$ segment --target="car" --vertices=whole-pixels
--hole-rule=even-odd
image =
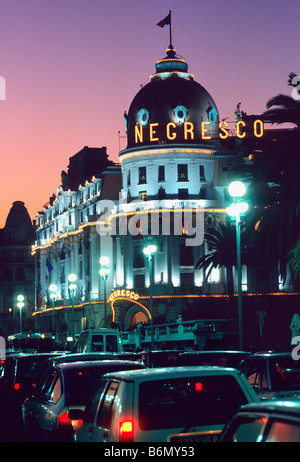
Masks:
[[[142,362],[144,364],[148,367],[166,367],[173,366],[175,358],[184,350],[149,350],[147,351],[142,351],[138,353],[139,357],[138,361]]]
[[[194,366],[198,365],[207,366],[213,366],[232,367],[234,368],[238,366],[243,359],[250,355],[250,352],[243,351],[225,350],[203,350],[199,351],[188,351],[180,353],[178,357],[174,361],[174,366],[186,366],[190,365]]]
[[[71,441],[77,422],[67,416],[70,409],[84,409],[93,391],[103,374],[113,371],[132,369],[143,369],[146,367],[137,362],[116,360],[103,360],[101,361],[88,361],[57,364],[49,369],[42,382],[34,395],[23,403],[22,408],[22,412],[26,438],[26,441],[38,441],[42,440],[63,441]]]
[[[69,416],[82,422],[75,431],[74,442],[149,442],[216,441],[223,427],[235,411],[243,404],[259,401],[258,397],[243,375],[236,369],[216,367],[179,367],[155,368],[106,374],[101,380],[84,412],[72,411]]]
[[[55,364],[75,362],[81,361],[90,361],[109,360],[118,359],[115,355],[114,353],[99,352],[96,352],[92,353],[80,353],[62,354],[58,356],[51,358],[51,361],[53,365]]]
[[[265,400],[258,403],[252,403],[241,407],[230,421],[224,428],[220,438],[220,442],[300,442],[300,401],[273,401]]]
[[[262,399],[300,399],[300,361],[295,360],[290,352],[260,352],[249,356],[242,361],[238,367],[243,373],[261,400]]]

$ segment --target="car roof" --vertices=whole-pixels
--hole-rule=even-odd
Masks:
[[[268,357],[272,358],[279,357],[285,357],[290,356],[291,358],[291,351],[281,352],[269,351],[265,351],[263,352],[259,352],[251,354],[250,357],[263,357],[267,358]]]
[[[277,400],[264,400],[259,402],[246,404],[240,407],[239,412],[243,412],[276,413],[282,413],[297,416],[300,418],[300,400],[295,401],[289,400],[291,401]]]
[[[120,365],[121,366],[134,364],[141,367],[141,370],[144,366],[141,363],[133,361],[120,360],[116,359],[117,360],[113,360],[107,359],[109,360],[105,360],[93,361],[95,360],[87,361],[81,361],[66,363],[68,362],[54,365],[54,367],[64,370],[80,368],[86,368],[101,367],[106,368],[111,366],[111,367]]]
[[[140,370],[120,371],[106,374],[105,377],[112,377],[117,378],[121,380],[125,380],[144,379],[155,380],[167,378],[175,378],[186,377],[216,375],[232,375],[234,376],[242,374],[237,370],[233,368],[210,366],[177,366],[179,367],[152,368],[150,369]]]
[[[185,351],[179,354],[182,355],[221,355],[219,354],[226,355],[236,354],[243,355],[250,355],[251,353],[246,351],[232,350],[202,350],[198,351]]]

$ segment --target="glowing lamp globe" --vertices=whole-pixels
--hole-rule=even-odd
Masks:
[[[229,185],[228,190],[229,194],[234,198],[239,197],[243,197],[246,191],[246,186],[240,181],[234,181]]]

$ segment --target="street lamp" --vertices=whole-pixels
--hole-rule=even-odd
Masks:
[[[227,212],[230,216],[234,216],[236,221],[236,237],[237,255],[237,259],[238,299],[238,315],[239,337],[239,346],[240,350],[243,350],[243,321],[242,298],[241,269],[241,221],[240,217],[241,213],[245,213],[248,209],[248,204],[245,202],[241,202],[241,198],[243,197],[246,192],[246,186],[240,181],[234,181],[228,186],[228,191],[231,196],[234,200],[234,203],[227,208]]]
[[[69,290],[71,294],[72,302],[72,329],[71,336],[74,343],[75,338],[74,319],[74,297],[77,285],[76,282],[77,278],[76,274],[72,273],[68,276],[69,284]]]
[[[18,302],[17,305],[20,311],[20,333],[22,333],[22,309],[24,306],[24,296],[22,295],[18,295],[17,298]]]
[[[49,287],[50,292],[50,297],[52,301],[53,307],[53,313],[52,326],[53,334],[55,331],[55,321],[54,304],[56,299],[57,293],[56,295],[57,287],[55,284],[51,284]]]
[[[157,249],[156,245],[152,244],[149,244],[148,246],[143,249],[143,253],[148,257],[149,267],[149,281],[150,303],[151,325],[151,351],[155,350],[154,349],[154,339],[153,318],[153,256]]]
[[[104,323],[105,329],[107,326],[107,312],[106,293],[106,281],[108,276],[110,272],[110,270],[108,267],[110,261],[109,257],[105,256],[102,256],[100,259],[101,268],[99,271],[99,273],[103,280],[104,286]]]

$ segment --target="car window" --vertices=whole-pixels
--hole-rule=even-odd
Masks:
[[[221,376],[196,377],[169,379],[145,382],[141,383],[139,390],[139,418],[140,426],[144,431],[165,428],[176,428],[181,427],[183,431],[187,431],[191,426],[212,425],[225,424],[240,405],[247,403],[247,399],[234,376]]]
[[[102,397],[103,392],[107,382],[106,380],[102,380],[93,394],[91,399],[87,405],[85,409],[84,415],[84,419],[82,419],[86,422],[93,423],[95,419],[95,415],[97,411],[99,403]]]
[[[49,398],[49,394],[53,384],[58,374],[58,370],[56,369],[50,369],[48,373],[46,373],[36,390],[35,396],[37,396],[42,400],[48,400]]]
[[[117,335],[106,335],[106,351],[113,352],[119,351],[118,350]]]
[[[111,381],[108,385],[108,387],[102,399],[98,415],[97,421],[97,425],[102,428],[109,429],[111,425],[112,412],[114,401],[115,396],[119,386],[119,382],[115,381]]]
[[[92,352],[102,351],[104,350],[103,346],[104,344],[103,335],[96,334],[92,336]]]
[[[239,416],[233,420],[228,428],[225,433],[223,441],[228,442],[257,442],[261,441],[266,422],[267,421],[265,417],[255,417],[251,418],[249,417]]]
[[[291,355],[287,357],[280,357],[270,360],[270,369],[271,379],[273,386],[271,387],[275,390],[285,390],[300,389],[300,362],[293,359]]]
[[[300,424],[285,422],[281,421],[274,421],[271,425],[266,441],[269,442],[300,442]]]
[[[62,394],[62,385],[61,378],[58,373],[57,376],[50,390],[49,391],[49,400],[55,403],[59,400]]]

